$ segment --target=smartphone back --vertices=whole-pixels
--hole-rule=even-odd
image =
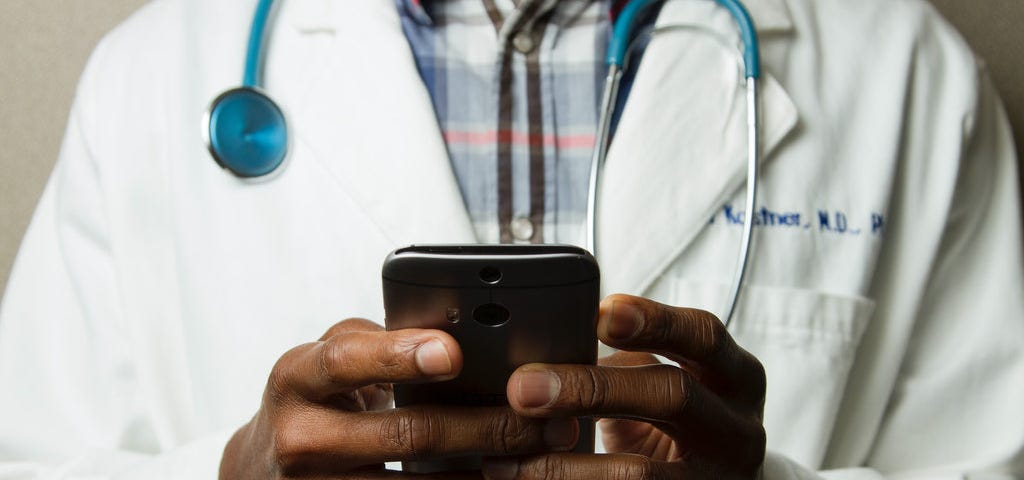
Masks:
[[[387,329],[422,328],[444,330],[459,342],[464,356],[463,369],[458,377],[447,382],[395,386],[395,400],[398,407],[416,404],[438,404],[472,406],[507,406],[506,385],[511,372],[527,363],[595,364],[597,355],[596,324],[600,282],[597,264],[589,253],[576,247],[552,245],[469,245],[465,246],[415,246],[397,250],[388,257],[383,268],[383,288]],[[446,461],[407,462],[405,470],[421,473],[479,468],[479,459],[459,458]],[[581,421],[581,434],[577,452],[593,451],[593,421]]]

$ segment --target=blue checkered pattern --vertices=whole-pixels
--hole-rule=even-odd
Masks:
[[[610,25],[608,0],[455,0],[437,1],[395,0],[422,79],[430,93],[455,174],[479,241],[487,243],[506,242],[584,243],[588,170],[598,121],[598,107],[606,69],[603,61]]]

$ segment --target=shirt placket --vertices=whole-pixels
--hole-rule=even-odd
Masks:
[[[496,73],[498,128],[497,148],[498,210],[499,238],[502,243],[522,242],[540,243],[544,241],[545,197],[545,157],[541,60],[540,51],[547,26],[546,20],[557,2],[553,0],[521,0],[505,19],[495,0],[482,0],[497,31],[499,44]],[[525,75],[517,78],[516,65],[520,64]],[[514,172],[529,172],[524,178]],[[521,122],[525,111],[525,126]],[[517,84],[517,79],[526,85]],[[517,125],[517,113],[520,121]]]

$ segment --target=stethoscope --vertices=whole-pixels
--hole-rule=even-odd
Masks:
[[[259,0],[250,31],[242,86],[223,92],[213,101],[206,114],[203,132],[210,153],[220,166],[243,180],[265,177],[278,170],[286,160],[289,148],[288,128],[284,112],[261,88],[261,75],[265,34],[274,0]],[[733,281],[723,319],[727,328],[732,321],[748,264],[753,231],[753,217],[756,201],[759,155],[759,123],[758,80],[760,76],[760,58],[757,35],[749,14],[740,0],[714,0],[730,12],[738,24],[742,41],[747,94],[748,159],[746,213],[743,224],[743,233]],[[616,19],[608,47],[607,60],[608,72],[601,101],[597,137],[591,164],[588,193],[586,248],[596,255],[597,205],[601,174],[609,147],[611,126],[621,79],[628,59],[629,44],[638,25],[640,14],[653,4],[662,0],[630,0]]]

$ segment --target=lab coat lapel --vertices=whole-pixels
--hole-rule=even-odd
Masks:
[[[380,229],[393,245],[429,242],[474,242],[473,231],[451,168],[429,95],[419,77],[412,54],[403,34],[393,2],[386,0],[334,3],[324,0],[298,0],[289,15],[291,24],[308,50],[319,50],[306,56],[322,64],[291,96],[298,99],[292,126],[296,160],[318,162],[340,187],[346,197],[357,205]],[[290,51],[303,51],[301,46]]]
[[[643,293],[675,258],[685,250],[725,202],[742,192],[746,174],[746,90],[738,52],[721,42],[738,38],[734,22],[725,10],[711,2],[671,1],[664,6],[652,41],[645,54],[610,150],[602,181],[598,217],[598,251],[606,292]],[[770,168],[771,152],[797,123],[797,111],[785,90],[766,72],[761,79],[762,169]],[[760,0],[747,3],[760,32],[783,32],[791,29],[789,14],[781,0]]]

